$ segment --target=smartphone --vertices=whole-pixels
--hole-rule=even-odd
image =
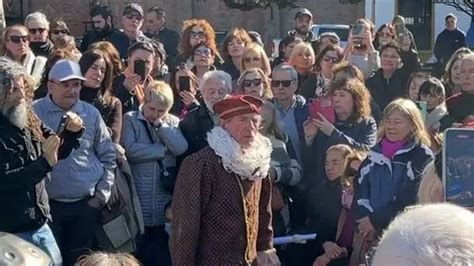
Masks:
[[[417,101],[415,102],[417,106],[420,111],[421,114],[424,121],[426,121],[427,115],[427,103],[424,101]]]
[[[318,113],[320,113],[330,122],[334,124],[336,119],[335,118],[335,113],[334,106],[331,99],[326,97],[319,97],[321,98],[314,99],[310,102],[309,109],[309,113],[311,118],[318,119],[320,119]]]
[[[142,81],[145,80],[146,65],[144,60],[139,60],[141,59],[134,61],[134,73],[138,75],[142,78]]]
[[[443,179],[444,195],[445,201],[468,208],[474,208],[474,129],[460,128],[449,128],[444,135],[445,139],[443,151],[443,160],[442,164],[443,170]]]
[[[357,47],[363,46],[362,45],[362,38],[361,36],[364,30],[364,25],[360,23],[357,23],[351,27],[351,31],[354,45]]]
[[[179,85],[179,90],[182,91],[186,91],[190,92],[191,88],[191,81],[189,76],[181,76],[178,81]]]
[[[63,133],[65,131],[68,120],[69,117],[67,115],[63,115],[61,118],[61,119],[56,132],[57,136],[61,136]]]

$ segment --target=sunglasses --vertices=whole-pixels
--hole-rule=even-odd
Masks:
[[[191,31],[190,34],[190,38],[205,38],[206,36],[206,34],[202,31],[197,32]]]
[[[194,53],[195,56],[209,56],[211,54],[210,50],[206,49],[207,50],[196,50]]]
[[[243,86],[246,87],[250,87],[255,86],[253,87],[260,86],[262,84],[262,80],[260,79],[256,79],[252,80],[244,80],[243,82]]]
[[[28,33],[32,34],[36,34],[37,32],[41,34],[47,29],[43,28],[31,28],[27,30],[30,32]]]
[[[290,86],[293,82],[293,80],[272,80],[271,82],[271,86],[274,87],[278,87],[282,86],[285,87],[285,88]]]
[[[260,62],[261,59],[258,57],[254,57],[252,58],[244,58],[245,63],[249,63],[253,61],[254,62]]]
[[[338,58],[329,56],[325,56],[323,59],[324,61],[329,63],[333,63],[333,64],[338,62],[339,61]]]
[[[135,20],[139,21],[143,20],[143,16],[137,15],[126,15],[125,17],[130,20]]]
[[[19,44],[20,42],[27,43],[29,41],[29,37],[27,36],[10,36],[8,40],[15,44]]]
[[[69,34],[69,31],[67,30],[55,30],[51,31],[52,33],[57,35],[60,34]]]

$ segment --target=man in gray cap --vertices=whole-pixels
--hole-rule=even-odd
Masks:
[[[311,43],[315,41],[317,39],[317,35],[316,37],[311,30],[311,28],[313,25],[313,14],[306,8],[302,8],[297,11],[295,15],[294,30],[291,31],[287,34],[290,36],[294,35],[303,39],[303,41]]]
[[[132,3],[125,6],[121,20],[122,24],[122,29],[116,31],[107,38],[107,41],[111,42],[115,47],[118,51],[122,60],[125,60],[128,56],[128,49],[131,45],[137,41],[143,41],[148,39],[140,29],[141,29],[144,23],[144,13],[143,9],[141,5],[137,3]]]
[[[114,173],[116,166],[116,153],[108,130],[98,110],[91,105],[79,99],[83,78],[79,65],[75,62],[68,60],[59,60],[52,68],[48,77],[48,95],[34,103],[34,109],[41,120],[49,127],[55,129],[58,136],[62,137],[62,123],[65,114],[70,113],[81,118],[84,122],[83,134],[79,141],[80,147],[74,150],[67,160],[59,161],[52,171],[50,179],[46,186],[50,201],[51,212],[53,219],[51,227],[60,249],[63,257],[64,265],[73,265],[76,260],[91,248],[98,220],[99,210],[108,202],[114,180]]]

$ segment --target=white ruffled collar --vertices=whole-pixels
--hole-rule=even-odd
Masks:
[[[253,181],[265,178],[268,174],[270,166],[272,147],[270,140],[260,134],[258,134],[256,139],[248,149],[243,150],[240,146],[231,136],[228,132],[221,127],[217,126],[212,129],[207,135],[209,145],[222,160],[223,166],[226,171],[234,173],[240,176],[242,180],[248,179]]]

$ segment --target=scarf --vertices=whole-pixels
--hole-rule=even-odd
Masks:
[[[209,145],[219,157],[221,157],[224,169],[229,172],[235,173],[243,180],[248,179],[254,181],[263,179],[267,176],[270,166],[272,147],[269,139],[259,134],[249,148],[243,150],[240,146],[231,136],[228,131],[218,126],[212,129],[207,135]]]
[[[406,143],[406,141],[404,140],[393,142],[389,141],[388,139],[384,137],[380,144],[381,146],[383,155],[391,159],[395,153],[399,150],[403,148]]]
[[[30,43],[30,47],[33,52],[36,56],[41,56],[48,57],[52,51],[53,47],[53,44],[49,39],[45,42],[32,42]]]

